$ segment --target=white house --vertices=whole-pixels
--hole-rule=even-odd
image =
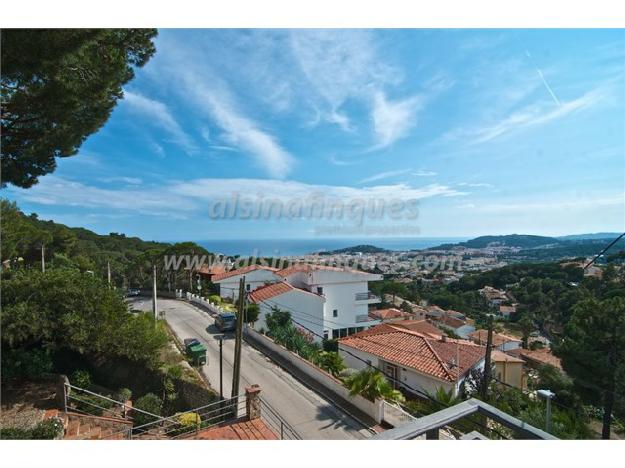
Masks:
[[[328,338],[333,339],[352,334],[370,327],[379,323],[379,321],[370,319],[368,311],[369,305],[381,302],[380,298],[371,293],[368,288],[368,282],[382,280],[384,276],[355,270],[346,270],[334,267],[308,264],[297,264],[293,266],[276,272],[287,283],[297,288],[317,294],[324,298],[323,310],[320,319],[323,324],[323,335]]]
[[[320,295],[296,288],[285,282],[278,282],[259,287],[250,293],[249,298],[252,303],[259,304],[259,318],[253,325],[256,330],[267,330],[266,316],[274,308],[290,312],[293,324],[302,330],[311,332],[311,339],[317,342],[321,341],[320,337],[324,336],[323,313],[325,298]]]
[[[440,387],[457,395],[461,385],[472,369],[484,369],[485,347],[461,340],[454,340],[442,336],[438,337],[413,331],[393,324],[382,324],[375,327],[344,338],[339,339],[339,352],[347,367],[358,370],[373,366],[381,369],[395,387],[414,393],[434,393]]]
[[[213,275],[212,282],[220,285],[220,297],[225,298],[229,298],[234,300],[238,299],[239,287],[239,281],[244,275],[245,281],[246,292],[250,292],[260,287],[270,283],[274,283],[283,279],[275,274],[278,269],[260,265],[251,265],[219,274]]]

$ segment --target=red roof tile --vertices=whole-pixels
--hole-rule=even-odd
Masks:
[[[188,439],[213,440],[277,440],[277,437],[262,420],[257,418],[252,420],[246,420],[238,421],[234,423],[218,425],[198,432],[186,437]]]
[[[394,308],[388,308],[384,309],[373,310],[369,311],[369,316],[375,319],[385,320],[406,317],[410,315],[398,309]]]
[[[391,324],[382,324],[370,329],[339,339],[339,344],[375,355],[383,359],[434,377],[451,382],[456,381],[458,374],[464,375],[484,357],[485,348],[462,340],[454,340],[448,339],[444,341]],[[459,366],[454,364],[459,359]]]
[[[255,303],[258,303],[276,296],[278,296],[287,292],[297,289],[285,282],[278,282],[259,287],[251,292],[249,296],[251,301]]]
[[[279,270],[278,269],[261,265],[252,265],[244,267],[235,270],[231,270],[227,272],[219,274],[214,275],[212,281],[214,282],[222,280],[231,277],[251,272],[259,269],[271,271],[276,272]]]
[[[279,276],[285,277],[291,274],[298,272],[308,272],[321,270],[330,271],[344,272],[356,274],[360,274],[367,275],[368,273],[361,271],[357,270],[345,269],[337,267],[323,265],[303,263],[297,263],[276,272]]]
[[[403,320],[394,322],[393,323],[394,326],[402,327],[415,332],[424,334],[433,335],[438,337],[442,335],[442,331],[430,323],[426,320]]]
[[[492,340],[494,346],[499,346],[505,343],[512,342],[519,342],[523,341],[519,338],[514,337],[498,333],[493,333]],[[470,339],[478,344],[483,344],[484,346],[487,342],[488,330],[481,329],[473,332],[469,334]]]

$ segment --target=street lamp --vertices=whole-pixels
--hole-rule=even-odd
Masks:
[[[538,396],[546,400],[546,413],[545,430],[550,433],[551,430],[551,400],[555,397],[555,393],[554,393],[547,389],[541,389],[537,391]]]

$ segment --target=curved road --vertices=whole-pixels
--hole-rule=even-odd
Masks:
[[[262,398],[304,439],[312,440],[321,439],[365,439],[371,437],[371,432],[360,423],[330,402],[299,382],[255,349],[243,341],[242,346],[241,379],[241,393],[245,387],[255,384],[260,385]],[[185,301],[159,298],[158,303],[159,312],[164,312],[166,320],[181,341],[187,338],[198,338],[207,348],[208,365],[202,366],[201,371],[209,381],[212,388],[219,391],[219,346],[217,338],[222,335],[214,326],[212,317],[206,312]],[[234,339],[225,339],[223,343],[223,389],[225,397],[230,395],[234,349]],[[131,299],[133,309],[151,310],[151,300],[146,298]]]

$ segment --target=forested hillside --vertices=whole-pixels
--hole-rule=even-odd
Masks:
[[[157,264],[159,286],[171,288],[177,282],[189,280],[184,272],[165,272],[162,268],[164,255],[209,255],[208,251],[195,243],[189,242],[173,244],[149,241],[145,241],[136,237],[127,237],[123,234],[115,233],[100,235],[83,228],[73,228],[51,221],[41,220],[35,215],[28,216],[21,212],[15,203],[4,200],[0,200],[2,220],[1,229],[2,243],[1,258],[3,265],[3,271],[15,270],[24,267],[41,265],[42,245],[47,268],[64,267],[77,269],[83,272],[90,271],[97,277],[106,278],[108,265],[110,264],[112,283],[118,287],[144,287],[150,284],[152,262]]]

